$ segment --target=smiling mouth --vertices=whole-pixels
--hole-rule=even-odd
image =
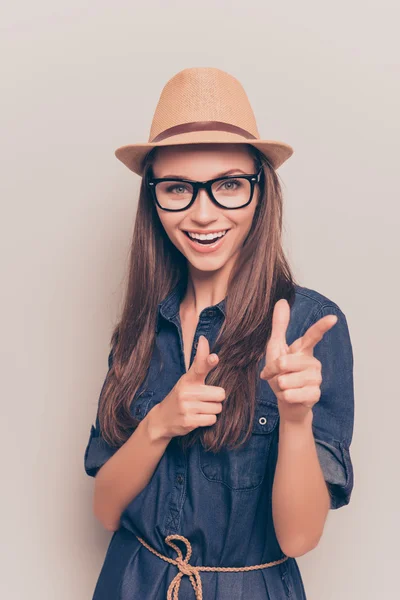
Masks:
[[[229,230],[230,229],[227,229],[224,235],[213,238],[214,239],[209,239],[201,240],[197,238],[190,237],[187,231],[183,231],[186,236],[193,242],[196,242],[202,245],[209,245],[213,244],[217,242],[221,239],[225,237]]]

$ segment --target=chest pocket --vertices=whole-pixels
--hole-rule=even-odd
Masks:
[[[276,405],[260,399],[256,406],[251,435],[246,443],[239,448],[231,450],[224,448],[216,454],[211,451],[206,451],[200,442],[198,446],[199,452],[199,468],[206,479],[212,482],[223,484],[234,490],[247,490],[255,488],[262,484],[267,467],[268,458],[273,438],[279,419],[279,412]]]

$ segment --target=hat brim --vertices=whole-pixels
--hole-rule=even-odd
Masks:
[[[218,131],[200,131],[175,135],[155,143],[128,144],[120,147],[115,150],[115,156],[127,167],[135,173],[141,176],[143,175],[143,161],[145,157],[152,148],[157,147],[177,145],[200,144],[214,143],[227,144],[249,144],[254,146],[266,155],[275,170],[281,166],[294,152],[293,147],[286,143],[274,140],[270,140],[248,139],[236,134],[226,132],[222,133]]]

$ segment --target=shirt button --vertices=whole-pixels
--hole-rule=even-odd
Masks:
[[[267,423],[267,419],[263,416],[259,418],[259,422],[261,425],[265,425]]]
[[[176,480],[180,485],[184,480],[183,476],[179,474],[176,478]]]
[[[135,413],[138,414],[140,414],[141,411],[140,407],[136,407]]]
[[[206,311],[206,316],[212,316],[214,315],[214,311],[211,309]]]

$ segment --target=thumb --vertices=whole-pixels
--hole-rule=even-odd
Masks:
[[[286,334],[290,318],[290,306],[286,299],[282,298],[275,303],[272,318],[272,325],[271,334],[266,346],[265,359],[265,365],[260,374],[262,378],[267,380],[276,374],[276,366],[275,361],[280,355],[289,353],[289,348],[286,342]]]
[[[215,367],[218,362],[218,358],[216,354],[210,354],[209,341],[205,336],[201,335],[199,337],[196,354],[192,364],[186,374],[186,376],[191,382],[204,383],[206,377],[211,370]],[[215,362],[211,359],[216,358]]]
[[[271,334],[266,347],[266,358],[267,362],[275,360],[279,356],[284,353],[287,353],[288,349],[286,341],[286,334],[290,319],[290,306],[286,299],[282,298],[275,303],[272,318],[272,325]]]

